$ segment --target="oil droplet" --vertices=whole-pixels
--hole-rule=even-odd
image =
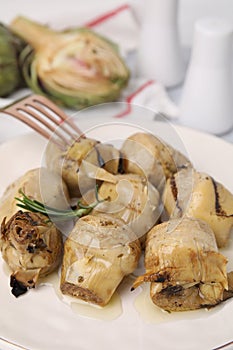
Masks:
[[[40,284],[45,285],[52,286],[56,294],[60,300],[71,308],[71,310],[81,316],[93,319],[104,320],[109,321],[118,318],[122,313],[122,306],[121,299],[118,293],[115,292],[110,301],[106,306],[102,307],[85,302],[77,298],[66,295],[63,295],[60,289],[60,278],[58,272],[56,272],[45,277],[41,280]]]
[[[76,301],[72,301],[70,304],[72,310],[82,316],[88,317],[89,318],[103,320],[107,321],[115,319],[119,317],[122,313],[122,308],[121,299],[119,295],[115,292],[110,301],[106,306],[102,307],[100,307],[83,302]]]
[[[48,275],[41,278],[40,278],[38,287],[39,286],[42,285],[48,286],[52,286],[57,295],[59,296],[60,287],[59,286],[60,282],[60,278],[59,273],[60,272],[56,271]],[[62,294],[61,291],[60,294]]]

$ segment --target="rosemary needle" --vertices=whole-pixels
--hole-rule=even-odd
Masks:
[[[85,205],[80,202],[82,201],[78,201],[77,205],[77,209],[74,210],[70,209],[65,210],[59,209],[54,208],[46,205],[36,200],[32,199],[31,199],[25,195],[25,193],[21,190],[19,190],[19,194],[21,194],[23,198],[16,197],[14,198],[18,201],[17,206],[23,209],[33,212],[41,213],[49,217],[52,217],[57,220],[65,220],[63,221],[77,217],[81,217],[90,213],[97,205],[106,200],[100,200],[98,194],[98,186],[96,186],[95,193],[96,201],[88,205]]]

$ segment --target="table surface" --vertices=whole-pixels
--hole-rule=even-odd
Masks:
[[[2,114],[0,120],[0,144],[1,144],[5,142],[18,136],[19,136],[23,135],[32,131],[32,130],[21,122],[17,120],[12,117],[5,115],[7,114]],[[178,86],[180,87],[172,88],[168,89],[168,93],[170,97],[175,103],[179,103],[179,101],[182,91],[182,86]],[[233,143],[233,128],[232,130],[225,134],[220,136],[216,136],[228,142]],[[0,102],[5,102],[4,99],[0,99]],[[176,123],[175,120],[174,123]]]

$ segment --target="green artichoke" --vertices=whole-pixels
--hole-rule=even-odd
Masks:
[[[22,79],[18,64],[18,56],[20,52],[24,45],[23,41],[15,35],[6,27],[0,23],[0,96],[4,97],[8,95],[18,88],[21,85]]]
[[[29,45],[21,54],[21,61],[24,78],[29,87],[36,93],[46,96],[55,102],[64,106],[78,109],[97,104],[116,100],[119,96],[121,91],[127,84],[129,77],[129,72],[124,62],[118,54],[116,46],[108,40],[90,30],[85,28],[71,29],[61,32],[57,32],[45,26],[41,25],[23,17],[18,17],[11,23],[11,29],[25,40]]]

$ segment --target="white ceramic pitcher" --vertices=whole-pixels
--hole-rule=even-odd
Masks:
[[[231,23],[225,20],[217,18],[204,18],[198,20],[195,24],[193,45],[191,57],[183,89],[180,105],[180,116],[179,120],[181,124],[196,128],[208,132],[219,135],[229,131],[233,126],[233,95],[232,56],[232,39],[233,27]]]
[[[161,82],[164,86],[168,87],[177,85],[183,81],[185,70],[184,63],[182,57],[181,48],[179,38],[177,20],[178,7],[179,3],[178,0],[143,0],[142,12],[140,15],[140,33],[138,53],[138,61],[137,63],[138,75]]]

